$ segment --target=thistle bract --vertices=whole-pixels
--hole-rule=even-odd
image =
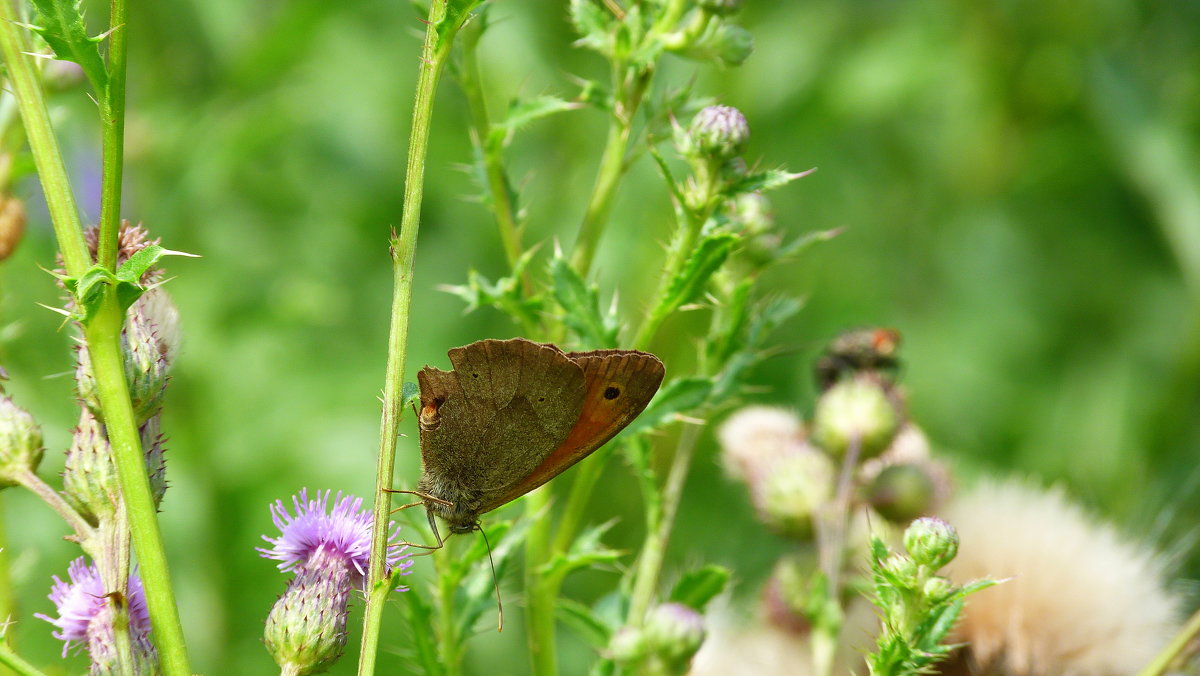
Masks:
[[[40,463],[44,453],[42,432],[32,416],[5,395],[0,395],[0,488],[15,485],[15,477],[21,473],[35,471]]]
[[[957,554],[959,542],[957,531],[946,521],[933,517],[925,517],[912,522],[904,534],[904,545],[909,554],[917,564],[929,567],[935,570],[944,566],[954,559]]]

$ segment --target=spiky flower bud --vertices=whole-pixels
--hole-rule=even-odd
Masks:
[[[284,673],[300,676],[322,672],[342,656],[346,642],[346,621],[351,588],[351,571],[341,556],[324,547],[317,550],[300,570],[271,610],[266,623],[264,638],[268,650]]]
[[[876,457],[889,447],[894,437],[901,421],[895,406],[880,383],[869,376],[864,375],[836,383],[819,398],[814,415],[812,438],[815,443],[836,458],[844,457],[853,443],[859,444],[859,460]]]
[[[742,4],[742,0],[700,0],[699,6],[710,13],[717,15],[730,15],[740,11]]]
[[[807,580],[808,573],[802,562],[796,556],[788,556],[779,560],[763,588],[761,596],[761,611],[767,621],[773,625],[791,634],[805,634],[811,630],[811,623],[805,614],[809,595]]]
[[[16,477],[20,474],[36,471],[44,453],[42,432],[30,413],[15,404],[8,396],[0,395],[0,488],[11,486],[17,484]]]
[[[83,408],[78,426],[74,431],[63,473],[63,490],[65,498],[77,511],[91,522],[96,523],[111,517],[119,502],[120,489],[111,449],[104,425],[88,409]],[[152,492],[156,506],[160,504],[166,489],[163,437],[160,432],[159,417],[155,416],[145,423],[139,430]]]
[[[783,535],[798,539],[805,539],[811,536],[813,531],[813,515],[820,506],[832,498],[836,470],[830,457],[806,446],[779,458],[769,466],[769,470],[756,478],[751,484],[751,496],[759,516],[769,527]]]
[[[161,289],[155,289],[141,296],[130,308],[121,338],[126,376],[136,419],[141,424],[160,411],[168,379],[168,372],[177,350],[178,336],[178,313],[166,292]],[[95,413],[100,413],[99,397],[87,345],[80,345],[76,375],[79,396]]]
[[[9,194],[0,196],[0,261],[7,259],[15,250],[22,238],[25,229],[26,219],[25,211],[21,200]]]
[[[644,629],[649,648],[654,654],[672,664],[680,664],[686,662],[698,651],[706,636],[703,615],[690,607],[679,603],[669,602],[657,606],[648,613]]]
[[[949,579],[939,576],[933,576],[926,580],[922,590],[923,595],[935,603],[943,599],[954,591],[954,585]]]
[[[607,651],[607,656],[619,665],[628,666],[636,664],[645,659],[648,648],[645,634],[642,630],[629,626],[624,626],[617,630],[610,639]]]
[[[936,487],[933,479],[921,465],[913,463],[903,463],[888,466],[881,470],[865,489],[865,496],[867,501],[877,513],[893,523],[904,524],[928,512],[934,503],[936,496]]]
[[[736,108],[718,105],[704,108],[696,114],[688,128],[681,152],[687,155],[698,155],[722,159],[734,158],[744,152],[750,136],[749,125],[744,115]]]
[[[915,520],[904,532],[904,545],[909,554],[916,563],[936,570],[948,564],[957,555],[959,540],[957,532],[947,521],[934,517],[926,517]]]

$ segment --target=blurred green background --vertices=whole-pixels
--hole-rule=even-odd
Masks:
[[[745,67],[725,71],[668,58],[660,84],[698,78],[697,89],[745,112],[754,131],[749,157],[818,173],[774,194],[778,227],[790,234],[845,226],[845,234],[768,277],[767,287],[808,298],[808,306],[778,337],[795,349],[761,367],[753,400],[810,409],[810,363],[823,341],[847,327],[883,324],[901,329],[912,415],[965,477],[1016,473],[1064,483],[1087,505],[1175,556],[1180,578],[1200,576],[1200,557],[1189,541],[1200,499],[1200,155],[1200,4],[1183,2],[931,2],[747,1],[743,21],[758,43]],[[253,551],[271,527],[266,504],[308,486],[369,495],[373,487],[391,274],[385,236],[400,217],[403,163],[421,27],[411,6],[401,2],[171,0],[137,5],[131,13],[126,217],[143,222],[169,246],[204,256],[168,264],[186,335],[165,411],[171,488],[161,515],[195,668],[207,674],[271,673],[275,668],[260,643],[262,622],[286,579]],[[492,310],[463,316],[461,303],[436,287],[463,281],[469,267],[495,278],[506,270],[497,234],[461,164],[472,161],[463,96],[449,77],[438,95],[417,264],[409,380],[424,363],[446,367],[445,349],[481,338],[515,336],[516,326]],[[42,475],[55,477],[75,419],[70,332],[35,302],[58,305],[58,291],[38,266],[53,267],[55,246],[35,181],[18,189],[30,202],[30,230],[16,256],[0,265],[0,360],[13,375],[9,390],[45,427],[49,451]],[[574,48],[564,2],[505,0],[491,10],[496,23],[483,42],[484,79],[495,112],[515,95],[574,94],[570,73],[603,79],[606,67],[595,54]],[[509,157],[530,209],[529,243],[572,242],[592,180],[605,126],[601,113],[584,109],[539,122],[518,136]],[[749,600],[785,544],[755,522],[742,488],[722,478],[708,434],[682,507],[669,565],[715,560],[735,568],[737,597]],[[60,540],[65,527],[35,499],[14,489],[1,496],[19,601],[16,645],[35,664],[56,663],[61,646],[32,612],[49,612],[49,574],[63,575],[78,549]],[[624,186],[595,268],[604,295],[617,288],[626,311],[638,310],[656,278],[671,218],[662,183],[644,158]],[[98,212],[98,134],[93,103],[78,88],[52,98],[81,202],[93,222]],[[592,505],[593,520],[622,517],[611,542],[631,550],[641,540],[638,493],[624,466],[614,459]],[[514,630],[475,638],[468,670],[477,673],[527,673],[523,638]],[[408,419],[396,479],[411,487],[420,473],[414,427]],[[616,575],[591,571],[571,579],[566,592],[588,600],[612,587]],[[659,345],[668,366],[694,349],[668,324]],[[406,631],[394,611],[385,622],[384,645],[404,646]],[[564,632],[563,661],[576,664],[585,646]],[[516,611],[520,584],[512,578],[503,586]],[[393,673],[403,660],[388,654],[379,673]],[[74,674],[87,668],[78,656],[66,664]]]

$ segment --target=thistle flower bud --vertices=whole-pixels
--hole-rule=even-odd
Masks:
[[[730,15],[740,11],[742,4],[742,0],[700,0],[699,6],[706,11],[712,14],[719,15]]]
[[[680,148],[681,152],[686,155],[697,155],[722,159],[727,159],[739,156],[744,151],[750,135],[750,129],[745,117],[738,109],[727,106],[709,106],[698,112],[689,126]]]
[[[607,653],[608,657],[618,664],[625,666],[636,664],[645,659],[648,648],[645,634],[642,630],[629,626],[623,626],[614,633],[609,642]]]
[[[111,449],[103,426],[88,408],[83,408],[78,426],[73,432],[71,445],[67,453],[63,476],[63,494],[68,503],[93,524],[111,518],[118,504],[120,491]]]
[[[935,570],[947,565],[957,555],[959,540],[956,530],[946,521],[933,517],[923,517],[911,523],[904,533],[904,545],[909,554],[918,565],[926,566]]]
[[[916,579],[918,568],[916,563],[912,558],[901,554],[891,553],[883,563],[883,568],[899,578],[906,581]]]
[[[74,430],[63,473],[63,491],[66,499],[77,511],[91,522],[96,523],[111,517],[119,502],[120,489],[111,449],[104,426],[90,411],[83,408],[78,427]],[[164,439],[160,431],[160,418],[155,416],[141,426],[139,431],[152,493],[156,506],[160,504],[167,486],[165,476]]]
[[[853,442],[859,444],[860,460],[872,458],[882,453],[891,443],[899,426],[900,418],[895,406],[880,383],[866,375],[836,383],[819,398],[814,416],[812,436],[814,442],[837,459],[845,456]]]
[[[44,453],[42,433],[32,416],[26,411],[15,404],[8,396],[0,395],[0,488],[16,485],[16,477],[20,474],[36,471]]]
[[[882,469],[866,488],[865,493],[866,500],[876,512],[891,522],[899,524],[907,523],[928,512],[934,503],[936,495],[934,480],[921,465],[906,463],[891,465]]]
[[[178,313],[166,292],[159,288],[142,295],[130,308],[121,338],[127,380],[136,420],[141,424],[160,411],[169,376],[168,372],[177,350],[178,336]],[[94,412],[99,413],[101,409],[89,352],[85,344],[79,346],[76,374],[79,395]]]
[[[808,594],[805,570],[800,560],[793,556],[780,559],[776,564],[762,591],[761,598],[761,612],[771,624],[791,634],[798,635],[808,633],[812,625],[804,613],[808,600]]]
[[[726,67],[736,67],[744,63],[752,55],[754,48],[754,42],[751,33],[740,25],[729,23],[723,23],[709,42],[709,47],[714,53],[717,59]]]
[[[738,226],[744,235],[752,237],[766,233],[774,227],[774,216],[770,200],[760,192],[740,193],[731,203],[730,220]]]
[[[949,579],[939,576],[934,576],[927,579],[922,590],[923,595],[932,602],[938,602],[954,591],[954,585]]]
[[[342,655],[346,642],[346,622],[350,592],[352,588],[350,570],[339,555],[321,556],[326,551],[323,547],[308,560],[273,607],[267,619],[264,638],[268,650],[284,673],[301,675],[320,673],[330,666]]]
[[[782,535],[798,539],[806,539],[812,535],[813,524],[812,517],[818,507],[832,498],[836,469],[828,456],[813,449],[804,448],[779,458],[770,465],[770,470],[757,477],[751,484],[751,496],[759,516],[768,526]]]
[[[721,459],[726,472],[733,478],[745,481],[752,481],[754,477],[764,474],[776,459],[786,454],[803,440],[803,426],[795,414],[785,409],[761,406],[748,406],[734,413],[718,429],[718,437],[721,447]]]
[[[703,616],[691,607],[678,603],[670,602],[658,606],[652,609],[647,616],[644,630],[649,649],[658,656],[672,664],[680,664],[690,659],[699,649],[706,635]]]
[[[25,211],[21,200],[11,195],[0,195],[0,261],[7,259],[15,250],[22,238],[25,228],[26,220]]]

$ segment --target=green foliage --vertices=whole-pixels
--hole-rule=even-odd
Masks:
[[[550,262],[550,275],[552,283],[553,296],[563,311],[561,318],[565,325],[586,345],[603,348],[616,347],[620,321],[613,311],[606,312],[601,310],[598,287],[594,284],[587,284],[565,258],[557,256]]]
[[[56,275],[72,295],[75,302],[75,317],[85,325],[89,323],[102,302],[105,286],[114,287],[121,310],[126,310],[143,294],[149,289],[141,280],[147,273],[163,256],[174,255],[193,257],[196,255],[166,249],[158,245],[150,245],[137,251],[117,269],[115,274],[98,265],[93,266],[77,279],[69,276]]]
[[[31,0],[38,12],[40,25],[28,26],[49,45],[58,59],[80,64],[97,97],[104,97],[107,93],[108,71],[99,50],[99,44],[106,36],[90,37],[87,33],[82,8],[83,0]],[[114,30],[125,30],[126,26],[119,26]]]
[[[668,597],[670,601],[681,603],[690,607],[699,612],[703,612],[710,601],[724,591],[729,581],[731,574],[729,570],[724,567],[710,564],[698,569],[685,573],[673,587]]]

